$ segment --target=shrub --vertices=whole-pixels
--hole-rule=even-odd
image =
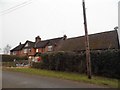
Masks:
[[[23,56],[19,57],[21,56],[9,55],[2,55],[2,62],[10,62],[14,61],[15,58],[17,61],[22,60],[27,60],[27,56]]]
[[[119,70],[120,66],[120,50],[107,50],[103,51],[95,51],[91,52],[91,58],[92,66],[92,70],[93,74],[105,76],[110,77],[120,78],[120,73],[119,75],[120,69]]]
[[[2,66],[7,67],[16,67],[16,64],[13,62],[2,62]]]
[[[40,68],[40,67],[46,69],[59,71],[63,71],[76,72],[81,72],[79,73],[85,72],[85,69],[80,67],[84,67],[85,61],[84,61],[82,56],[79,55],[81,54],[77,54],[73,52],[56,52],[52,53],[46,53],[41,55],[43,61],[40,63],[36,63],[35,65],[35,62],[32,66],[34,67],[34,64],[36,69],[37,67]],[[42,62],[42,67],[41,65]]]
[[[40,62],[33,62],[32,64],[32,68],[42,69],[42,63]]]
[[[33,64],[33,67],[38,68],[53,70],[60,71],[76,72],[79,73],[86,73],[86,59],[85,54],[86,56],[85,52],[76,53],[74,52],[54,52],[52,53],[46,53],[41,55],[43,61],[40,63]],[[92,74],[97,75],[109,77],[116,78],[120,78],[120,72],[119,74],[120,70],[120,50],[95,50],[90,52],[91,56],[91,60]]]

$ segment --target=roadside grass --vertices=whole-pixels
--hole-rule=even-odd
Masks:
[[[98,85],[105,86],[112,88],[118,88],[118,80],[117,79],[113,79],[104,77],[93,76],[92,79],[88,79],[87,76],[88,75],[82,74],[78,74],[66,72],[61,72],[46,70],[40,69],[26,68],[3,68],[3,70],[15,71],[16,72],[21,72],[35,75],[39,75],[43,76],[52,77],[64,79],[76,81],[81,82],[89,83]]]

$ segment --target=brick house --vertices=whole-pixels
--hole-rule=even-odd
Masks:
[[[11,50],[10,49],[11,55],[23,56],[34,57],[35,54],[38,53],[42,53],[55,51],[57,46],[60,44],[57,44],[61,41],[66,39],[66,36],[61,37],[52,39],[45,40],[41,40],[41,39],[38,35],[35,39],[35,42],[29,41],[28,40],[23,44],[20,43],[20,44]]]
[[[10,54],[13,55],[22,56],[23,54],[22,47],[23,49],[24,44],[21,44],[20,42],[20,44],[11,50],[10,49]]]
[[[34,46],[35,42],[29,41],[27,40],[24,45],[23,44],[22,51],[23,53],[21,54],[28,56],[34,56],[35,52]]]
[[[27,40],[24,44],[21,44],[21,43],[17,46],[11,50],[10,49],[11,55],[23,56],[30,55],[34,55],[34,42],[32,42]]]
[[[47,52],[56,51],[57,46],[59,45],[60,41],[65,40],[63,38],[65,37],[59,37],[61,38],[56,38],[42,41],[40,41],[35,44],[36,52],[42,53]]]
[[[68,38],[68,40],[66,35],[62,36],[64,37],[55,38],[46,40],[41,40],[41,39],[38,35],[35,39],[35,42],[29,41],[28,40],[23,44],[20,43],[17,47],[14,48],[10,51],[12,55],[24,56],[27,55],[29,57],[34,57],[35,54],[38,53],[52,52],[57,51],[84,51],[85,49],[85,36],[81,36],[72,38]],[[110,31],[94,34],[89,35],[90,45],[90,49],[92,50],[96,50],[113,49],[118,49],[120,48],[118,35],[117,30],[112,30],[114,31]]]

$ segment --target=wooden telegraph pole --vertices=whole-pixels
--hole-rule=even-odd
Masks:
[[[85,40],[86,54],[86,60],[87,72],[88,78],[91,79],[92,78],[91,75],[91,66],[90,57],[90,53],[89,42],[89,38],[88,34],[87,25],[86,13],[85,4],[85,0],[82,1],[83,5],[83,13],[84,21],[85,35]]]

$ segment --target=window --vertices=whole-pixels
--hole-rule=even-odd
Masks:
[[[27,53],[27,49],[24,49],[24,53]]]
[[[31,52],[31,49],[29,49],[29,52]]]
[[[48,51],[53,51],[53,46],[48,46]]]
[[[38,49],[36,49],[36,52],[38,52]]]
[[[16,55],[16,52],[14,50],[13,55]]]

